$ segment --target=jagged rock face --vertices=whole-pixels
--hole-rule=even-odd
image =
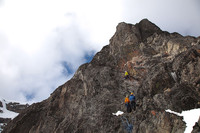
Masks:
[[[126,94],[135,93],[137,106],[136,111],[125,115],[132,123],[134,127],[132,132],[136,133],[151,133],[155,132],[170,133],[180,133],[184,132],[186,126],[181,117],[165,112],[167,108],[179,112],[183,110],[187,110],[200,107],[199,103],[200,99],[200,66],[200,59],[199,46],[200,38],[189,37],[184,37],[176,33],[170,33],[162,31],[155,25],[146,19],[135,25],[122,23],[117,26],[117,31],[111,39],[110,44],[106,46],[99,52],[95,55],[92,61],[79,67],[73,78],[55,90],[48,99],[42,102],[31,105],[28,109],[8,124],[4,132],[15,133],[35,133],[44,132],[42,133],[57,132],[61,133],[68,132],[103,132],[101,133],[110,132],[125,132],[120,118],[111,114],[119,110],[127,112],[123,102]],[[124,80],[123,76],[126,69],[131,76],[130,79]]]

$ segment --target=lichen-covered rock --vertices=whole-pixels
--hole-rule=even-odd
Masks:
[[[126,94],[134,93],[136,97],[136,110],[131,113],[125,113],[124,115],[133,126],[132,132],[137,133],[155,133],[159,132],[166,133],[183,133],[186,126],[181,117],[165,112],[166,108],[179,112],[199,107],[200,95],[200,66],[200,51],[199,53],[200,38],[190,37],[184,37],[177,33],[170,33],[162,31],[157,26],[144,18],[140,23],[133,25],[132,24],[120,23],[117,27],[117,31],[110,40],[110,44],[104,47],[101,51],[96,54],[91,62],[84,64],[77,70],[72,79],[56,89],[47,100],[31,105],[26,111],[22,113],[11,122],[8,125],[4,131],[6,133],[37,133],[41,132],[45,133],[54,132],[54,133],[75,132],[89,133],[96,132],[104,133],[106,132],[121,133],[125,131],[120,116],[114,116],[111,114],[119,110],[127,112],[123,102]],[[130,79],[124,80],[124,74],[125,69],[130,73]]]

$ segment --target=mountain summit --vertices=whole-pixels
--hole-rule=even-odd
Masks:
[[[121,133],[127,131],[135,133],[151,133],[155,132],[170,133],[184,133],[186,126],[183,118],[165,111],[169,109],[180,113],[183,111],[200,108],[200,38],[188,36],[185,37],[177,33],[170,33],[163,31],[149,20],[145,19],[135,25],[122,22],[117,26],[115,35],[110,39],[110,43],[94,56],[93,60],[89,63],[81,65],[72,78],[64,84],[57,88],[48,99],[30,106],[22,113],[21,113],[6,126],[4,133],[70,133],[74,132],[87,133],[97,132],[104,133],[110,132],[115,133]],[[126,108],[124,104],[124,97],[129,94],[133,92],[136,98],[136,110],[129,113],[126,112]],[[200,122],[195,125],[193,132],[200,130],[199,125]],[[124,71],[128,71],[129,75],[129,79],[124,79]],[[119,110],[122,111],[112,115]],[[126,122],[130,125],[126,127]]]

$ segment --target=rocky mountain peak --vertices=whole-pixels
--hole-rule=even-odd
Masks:
[[[116,31],[114,35],[110,40],[110,54],[111,54],[117,58],[116,60],[120,58],[125,58],[129,60],[131,57],[132,59],[133,54],[140,54],[139,50],[141,46],[138,44],[145,44],[141,42],[145,42],[146,43],[148,41],[147,38],[153,35],[155,36],[162,33],[162,32],[159,27],[158,27],[147,19],[144,19],[138,23],[134,25],[123,22],[119,23],[116,29]],[[132,52],[135,51],[135,53]]]
[[[184,37],[177,33],[170,33],[163,31],[149,20],[145,19],[135,25],[122,22],[118,25],[115,33],[110,40],[110,44],[102,48],[102,50],[96,54],[91,62],[81,65],[74,75],[72,79],[59,87],[53,92],[49,98],[39,103],[33,104],[24,112],[11,121],[3,132],[15,133],[60,132],[62,133],[67,132],[103,132],[101,133],[110,132],[124,132],[128,129],[124,125],[124,121],[128,121],[132,127],[130,132],[136,133],[159,132],[164,132],[181,133],[185,131],[186,125],[182,117],[166,112],[167,109],[179,112],[196,108],[200,108],[200,77],[200,52],[198,47],[200,46],[200,38],[190,37],[191,36]],[[126,108],[124,104],[124,99],[126,95],[130,95],[133,91],[136,98],[136,110],[129,113],[126,112]],[[123,116],[115,116],[112,114],[120,110],[124,112]],[[124,79],[124,71],[128,71],[129,75],[129,79]],[[200,131],[200,126],[197,122],[195,126],[195,131]]]
[[[161,33],[161,32],[160,28],[151,22],[147,19],[143,19],[143,20],[139,22],[140,23],[135,25],[137,26],[138,25],[139,30],[141,34],[142,40],[144,40],[155,33],[159,33],[157,34]]]

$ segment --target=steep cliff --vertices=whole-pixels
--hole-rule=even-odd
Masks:
[[[186,126],[181,117],[168,113],[164,110],[169,109],[179,112],[195,108],[199,108],[200,94],[200,38],[187,36],[185,37],[177,33],[169,33],[162,30],[145,18],[144,20],[134,25],[122,22],[117,27],[116,33],[110,40],[110,44],[104,47],[101,51],[96,54],[91,62],[84,64],[77,70],[72,79],[56,89],[49,98],[39,103],[33,104],[24,112],[19,115],[12,121],[8,125],[3,132],[8,133],[48,133],[81,132],[86,133],[95,132],[99,132],[103,133],[108,132],[125,132],[121,119],[111,114],[119,110],[127,112],[123,102],[126,95],[135,92],[137,108],[135,112],[123,114],[133,126],[132,132],[136,133],[151,133],[155,132],[170,133],[180,133],[184,132]],[[126,69],[130,75],[130,79],[124,79],[124,72]]]

